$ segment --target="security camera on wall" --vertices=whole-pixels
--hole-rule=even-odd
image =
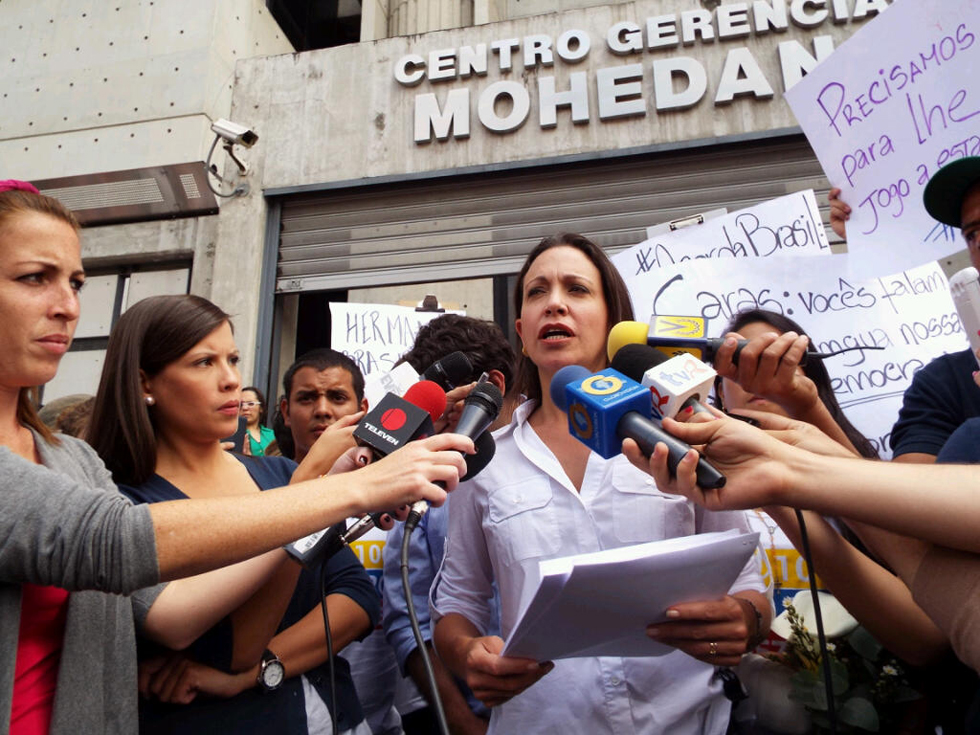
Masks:
[[[249,148],[253,146],[258,139],[258,135],[250,129],[244,126],[225,119],[218,119],[211,126],[212,131],[229,143],[234,144],[239,144]]]
[[[212,192],[218,197],[227,198],[247,195],[251,188],[244,179],[250,172],[249,165],[235,154],[234,145],[241,145],[250,149],[258,140],[258,136],[254,131],[247,127],[225,119],[217,119],[211,126],[211,130],[216,134],[208,154],[205,164],[209,174],[208,185]],[[237,180],[226,179],[219,173],[218,166],[212,162],[212,157],[219,141],[223,141],[222,147],[227,155],[237,166]],[[215,188],[210,181],[212,175],[219,183],[234,187],[229,191],[223,191]]]

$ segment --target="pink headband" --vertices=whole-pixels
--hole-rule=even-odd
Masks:
[[[27,182],[16,180],[0,180],[0,192],[9,191],[23,191],[36,194],[40,194],[39,190],[31,184]]]

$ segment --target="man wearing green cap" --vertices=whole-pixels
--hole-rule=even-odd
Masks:
[[[977,369],[977,361],[971,349],[948,354],[935,359],[917,372],[904,396],[899,418],[892,430],[890,441],[894,459],[901,462],[931,463],[953,431],[968,419],[980,415],[980,390],[971,377]],[[925,207],[932,217],[944,224],[960,228],[966,241],[972,265],[980,271],[980,156],[960,158],[937,171],[927,184],[923,194]]]

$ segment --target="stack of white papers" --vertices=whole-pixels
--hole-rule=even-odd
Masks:
[[[671,539],[548,560],[539,563],[540,582],[505,644],[503,655],[527,657],[541,661],[575,657],[614,656],[634,657],[663,655],[675,650],[646,636],[646,625],[667,621],[666,610],[674,604],[719,599],[726,595],[758,544],[758,533],[743,534],[736,530]]]

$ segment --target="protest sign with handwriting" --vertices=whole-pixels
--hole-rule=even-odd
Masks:
[[[922,191],[929,178],[942,166],[961,157],[980,155],[980,37],[980,3],[975,0],[900,0],[856,33],[785,95],[832,185],[842,188],[842,199],[853,208],[847,231],[852,274],[870,276],[914,266],[949,255],[962,248],[956,230],[933,221],[922,205]]]
[[[812,337],[816,350],[828,353],[848,346],[879,346],[884,350],[849,352],[825,361],[837,398],[853,423],[872,441],[883,456],[889,456],[887,438],[914,373],[938,355],[967,348],[967,340],[949,293],[947,280],[936,262],[890,276],[859,280],[846,276],[848,255],[832,255],[819,260],[820,268],[801,267],[811,262],[787,257],[733,261],[716,259],[696,261],[639,275],[619,269],[629,287],[637,319],[645,321],[653,314],[701,316],[708,319],[709,336],[720,336],[731,317],[742,310],[757,308],[778,312],[796,320]]]
[[[331,347],[351,357],[365,376],[375,373],[390,371],[397,359],[413,346],[417,334],[422,325],[443,314],[438,312],[420,312],[411,307],[383,304],[341,303],[331,303]],[[454,311],[449,313],[463,314],[463,312]]]
[[[690,260],[712,258],[747,258],[766,257],[783,254],[806,255],[830,254],[830,250],[813,191],[807,190],[760,203],[752,207],[656,236],[614,256],[613,261],[620,271],[641,274]]]

